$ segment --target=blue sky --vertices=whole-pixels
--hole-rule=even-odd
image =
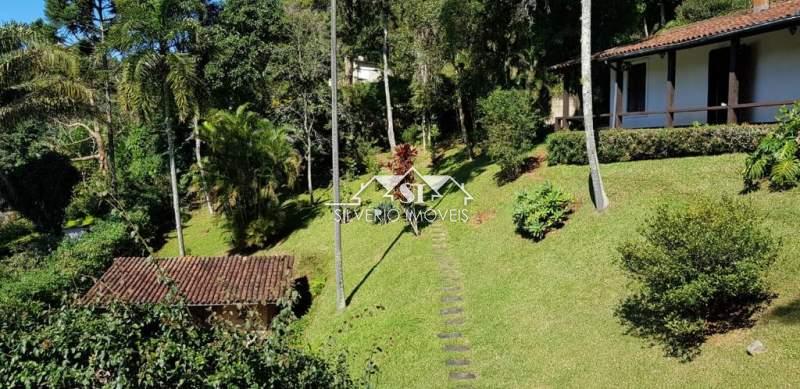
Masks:
[[[44,0],[0,0],[0,23],[9,21],[30,22],[44,17]]]

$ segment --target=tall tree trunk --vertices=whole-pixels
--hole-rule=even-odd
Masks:
[[[196,113],[193,118],[193,129],[195,144],[195,156],[199,171],[200,172],[201,184],[208,211],[210,215],[214,215],[214,211],[210,196],[210,193],[202,159],[202,143],[199,132],[199,114]]]
[[[306,137],[306,147],[307,187],[311,203],[314,204],[314,198],[312,176],[312,128],[310,128],[309,123],[308,102],[304,97],[303,104],[304,109],[303,114],[303,124]]]
[[[112,103],[110,93],[110,69],[107,52],[103,52],[102,69],[105,72],[104,77],[104,105],[106,119],[108,144],[107,145],[107,158],[105,163],[108,173],[109,180],[112,193],[116,190],[115,150],[115,131],[112,116]],[[100,38],[100,45],[105,48],[106,20],[104,7],[101,0],[96,3],[96,11],[98,15]]]
[[[167,126],[168,148],[169,160],[170,178],[172,197],[173,206],[179,250],[179,255],[182,257],[186,255],[182,228],[182,224],[178,191],[177,172],[175,160],[175,136],[169,124],[169,119],[167,119]]]
[[[347,54],[344,58],[344,62],[345,70],[344,68],[345,76],[345,86],[353,86],[354,68],[353,59]]]
[[[330,12],[331,16],[331,107],[332,154],[334,218],[334,244],[335,266],[336,288],[336,304],[338,312],[342,312],[346,307],[346,302],[344,294],[343,268],[342,251],[341,228],[340,185],[339,159],[338,108],[337,63],[336,58],[337,48],[336,33],[337,35],[336,22],[336,0],[331,0]]]
[[[458,111],[459,124],[461,129],[463,141],[464,143],[468,158],[471,161],[473,158],[472,148],[469,139],[466,124],[464,105],[462,94],[459,87],[456,88]]]
[[[429,121],[429,126],[427,130],[427,141],[428,145],[431,150],[432,154],[435,150],[435,147],[432,140],[432,131],[433,127],[431,123]],[[426,112],[426,116],[431,122],[433,118],[433,117]]]
[[[423,113],[422,124],[422,136],[423,150],[427,151],[428,147],[427,130],[427,113]]]
[[[383,33],[384,37],[383,42],[383,73],[385,92],[387,111],[387,123],[388,135],[391,151],[393,152],[396,147],[396,141],[394,132],[393,113],[391,101],[390,84],[389,76],[388,55],[389,50],[388,45],[388,18],[384,10],[383,19]]]
[[[583,113],[585,132],[587,152],[590,168],[590,176],[593,198],[596,209],[599,211],[605,210],[608,206],[608,199],[606,195],[600,171],[599,160],[596,147],[595,134],[593,120],[593,103],[591,61],[591,0],[582,0],[581,56],[581,73],[583,101]]]
[[[162,106],[164,118],[164,129],[166,133],[168,142],[168,154],[170,174],[170,182],[174,216],[179,249],[179,256],[186,256],[182,226],[182,220],[180,212],[180,203],[178,189],[177,169],[175,159],[175,135],[172,128],[170,103],[168,100],[171,93],[165,80],[162,85]],[[166,47],[162,43],[161,47]]]

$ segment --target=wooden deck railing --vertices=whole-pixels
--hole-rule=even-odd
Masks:
[[[794,104],[795,100],[784,100],[782,101],[776,101],[752,103],[743,103],[732,105],[709,106],[701,107],[676,108],[668,110],[662,111],[626,112],[619,113],[616,122],[609,123],[610,127],[613,123],[615,128],[621,128],[625,117],[665,115],[665,123],[664,127],[668,128],[673,127],[674,117],[675,113],[686,113],[731,110],[735,111],[743,109],[781,106],[785,106]],[[556,129],[569,128],[569,121],[576,121],[585,119],[580,115],[565,117],[555,117],[555,125]],[[594,115],[594,119],[602,119],[607,118],[611,119],[614,115],[610,113],[603,113],[605,114]]]

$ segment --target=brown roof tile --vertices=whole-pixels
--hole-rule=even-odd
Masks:
[[[116,259],[112,265],[83,298],[85,302],[104,304],[115,300],[137,304],[154,303],[159,302],[167,296],[169,289],[159,276],[158,267],[162,269],[164,275],[175,283],[178,290],[190,305],[264,304],[273,303],[284,296],[289,287],[293,266],[293,256],[255,257],[229,256],[231,257],[187,257],[155,259],[127,257]]]
[[[730,33],[734,33],[745,30],[792,19],[800,20],[800,0],[791,0],[782,2],[773,2],[769,9],[760,11],[747,10],[665,30],[639,42],[633,44],[615,47],[595,54],[595,58],[601,60],[625,56],[636,53],[669,48],[673,46],[688,44],[708,38]]]

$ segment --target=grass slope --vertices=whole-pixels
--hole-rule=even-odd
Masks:
[[[614,306],[626,293],[626,281],[616,264],[616,246],[633,235],[654,206],[662,201],[686,201],[699,196],[739,195],[743,154],[602,165],[611,207],[604,215],[594,213],[588,195],[587,168],[579,166],[541,167],[510,184],[498,187],[493,178],[498,168],[482,160],[466,162],[461,153],[450,153],[438,171],[458,177],[477,200],[469,205],[474,220],[467,224],[446,223],[452,256],[459,261],[465,277],[464,304],[469,317],[464,331],[473,348],[471,369],[479,374],[478,386],[493,387],[703,386],[746,387],[752,386],[785,387],[800,381],[800,314],[800,243],[795,236],[800,229],[800,189],[777,194],[765,190],[745,196],[764,214],[776,235],[783,238],[784,247],[769,279],[780,296],[752,329],[740,330],[709,339],[698,358],[688,364],[664,357],[660,347],[649,347],[646,340],[628,335],[612,314]],[[291,253],[298,256],[300,271],[325,284],[310,313],[303,321],[309,341],[318,346],[330,340],[351,351],[354,368],[358,370],[378,345],[384,352],[376,356],[381,368],[379,385],[389,387],[444,387],[448,385],[443,353],[436,333],[442,330],[439,278],[428,232],[417,238],[402,232],[402,225],[376,226],[357,221],[343,227],[346,291],[353,296],[346,313],[335,314],[332,272],[332,218],[327,211],[271,249],[272,253]],[[576,195],[579,206],[565,227],[536,244],[515,234],[510,214],[515,191],[549,180]],[[743,350],[754,339],[761,339],[769,349],[768,353],[749,358]],[[192,254],[216,254],[218,246],[204,253],[190,237],[199,224],[187,227],[187,241]],[[446,196],[439,208],[461,207],[461,196]]]

